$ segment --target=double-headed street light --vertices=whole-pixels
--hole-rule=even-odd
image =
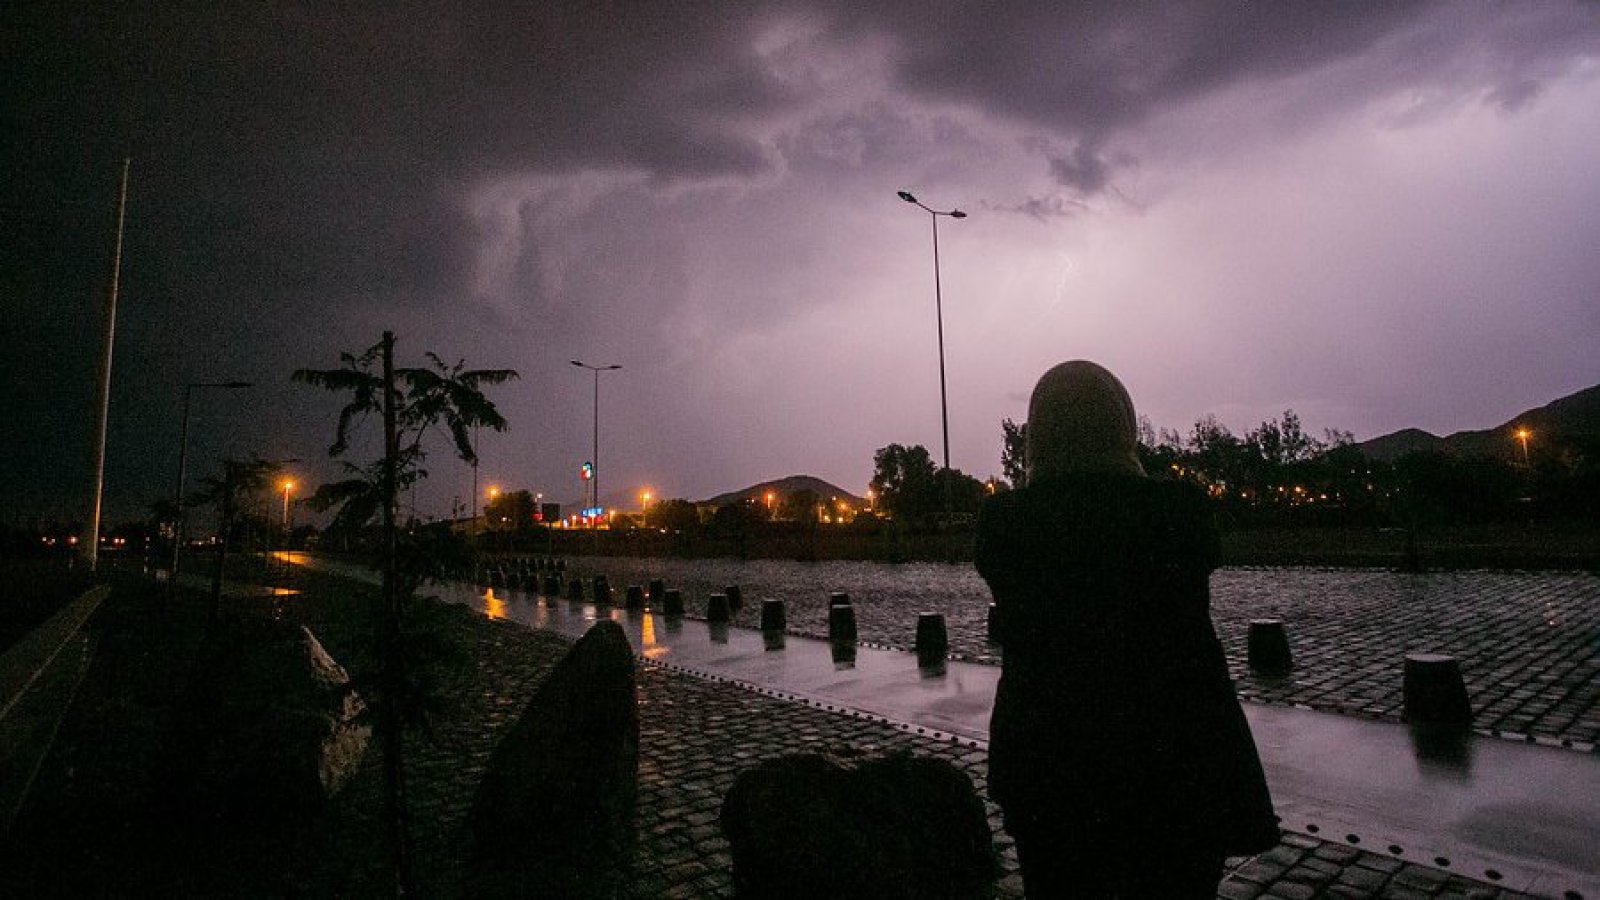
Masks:
[[[622,366],[618,364],[599,366],[590,365],[574,358],[570,362],[573,366],[589,370],[594,373],[594,415],[592,456],[590,461],[593,466],[590,479],[590,508],[600,507],[600,494],[598,486],[599,456],[598,452],[599,390],[599,376],[602,371],[620,370]]]
[[[191,383],[185,385],[182,406],[180,439],[180,451],[174,499],[175,513],[172,562],[170,576],[172,587],[176,587],[180,564],[180,551],[182,547],[185,515],[184,511],[183,494],[185,486],[187,446],[192,392],[197,388],[240,389],[252,387],[252,383],[243,381]]]
[[[942,318],[942,295],[941,291],[937,224],[939,217],[946,216],[955,219],[965,218],[967,214],[958,209],[936,210],[924,204],[908,191],[899,191],[898,196],[904,201],[915,205],[930,214],[932,225],[939,363],[943,452],[943,461],[946,472],[945,481],[945,508],[947,524],[953,515],[952,505],[948,416],[944,340]]]

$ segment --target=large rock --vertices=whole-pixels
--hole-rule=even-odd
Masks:
[[[900,753],[850,758],[833,755],[792,755],[765,762],[740,774],[724,800],[720,824],[731,846],[737,895],[742,898],[975,898],[991,896],[995,871],[992,838],[983,805],[967,776],[947,762]]]
[[[639,727],[633,654],[621,627],[609,619],[593,626],[555,668],[493,754],[474,803],[471,821],[476,840],[475,895],[588,897],[611,895],[632,838],[632,817],[637,791]]]
[[[294,822],[315,811],[340,789],[357,768],[372,733],[363,718],[364,706],[344,669],[334,661],[309,629],[280,622],[237,620],[224,623],[211,637],[191,678],[183,741],[172,763],[176,787],[191,812],[205,818],[225,819],[231,827],[245,822],[259,827]]]

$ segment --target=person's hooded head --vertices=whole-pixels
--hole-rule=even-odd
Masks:
[[[1030,401],[1026,434],[1025,463],[1029,484],[1067,474],[1098,473],[1144,474],[1137,456],[1137,422],[1131,399],[1121,382],[1105,368],[1089,361],[1075,360],[1059,364],[1044,374],[1036,385]]]

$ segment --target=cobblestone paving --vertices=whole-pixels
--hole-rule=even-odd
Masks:
[[[1431,651],[1457,655],[1475,712],[1477,728],[1484,733],[1591,751],[1600,740],[1600,574],[1467,571],[1412,574],[1385,570],[1286,568],[1227,568],[1213,575],[1213,616],[1241,695],[1247,699],[1397,721],[1401,714],[1402,659],[1407,652]],[[998,664],[1001,651],[986,641],[987,588],[969,565],[604,558],[571,559],[571,575],[607,574],[615,590],[656,577],[683,591],[690,615],[703,614],[707,596],[729,584],[740,584],[746,603],[735,615],[735,624],[756,627],[761,597],[784,598],[792,633],[826,638],[826,600],[831,590],[851,593],[863,642],[904,649],[912,647],[917,612],[944,613],[953,657]],[[1255,677],[1244,662],[1248,621],[1258,618],[1284,619],[1297,665],[1290,677]]]
[[[629,899],[731,897],[731,858],[717,823],[721,800],[739,771],[762,760],[790,752],[848,746],[863,750],[905,749],[946,759],[967,772],[981,792],[986,784],[986,752],[979,747],[836,712],[651,665],[640,667],[641,756],[637,840],[630,865],[619,871],[618,895]],[[512,722],[568,644],[553,636],[460,615],[451,624],[477,661],[447,687],[453,710],[430,745],[413,743],[409,761],[415,862],[422,896],[461,896],[468,893],[466,813],[494,742]],[[1234,900],[1261,897],[1513,898],[1523,896],[1422,866],[1290,833],[1279,847],[1259,857],[1235,860],[1217,896]],[[347,810],[335,835],[372,835],[377,799],[376,754],[369,754],[367,768],[341,804]],[[996,897],[1021,897],[1014,853],[993,806],[989,807],[1002,869]],[[378,876],[370,870],[348,872],[339,893],[358,893]],[[1162,848],[1153,845],[1149,856],[1158,865]]]

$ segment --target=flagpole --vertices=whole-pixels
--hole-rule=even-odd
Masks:
[[[120,278],[120,267],[131,158],[125,157],[122,171],[118,205],[117,226],[111,281],[104,307],[103,347],[98,372],[98,410],[96,426],[93,503],[87,545],[82,551],[90,571],[97,567],[101,518],[107,426],[117,304]]]

